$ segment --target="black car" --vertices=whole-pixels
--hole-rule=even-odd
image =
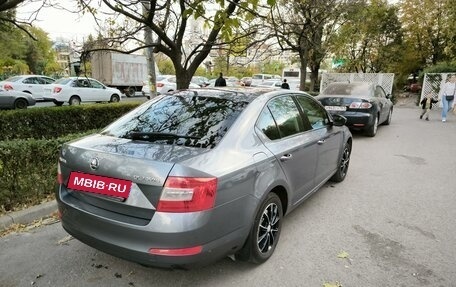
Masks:
[[[393,104],[388,93],[387,95],[381,86],[366,82],[335,82],[330,84],[316,97],[331,114],[337,114],[342,115],[347,118],[347,127],[354,130],[363,130],[367,136],[376,136],[378,125],[382,124],[389,125],[392,118]]]

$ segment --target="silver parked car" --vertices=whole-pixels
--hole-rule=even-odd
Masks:
[[[266,88],[240,88],[226,87],[183,90],[154,98],[117,120],[101,132],[63,145],[59,157],[56,195],[63,228],[80,241],[109,254],[150,266],[187,268],[208,264],[228,255],[256,263],[263,263],[273,254],[281,234],[283,217],[330,179],[337,182],[344,180],[348,169],[353,139],[342,116],[331,116],[320,103],[306,93]]]
[[[17,91],[11,91],[13,90],[8,91],[4,90],[0,87],[0,109],[25,109],[29,106],[32,106],[36,104],[36,100],[28,93]]]

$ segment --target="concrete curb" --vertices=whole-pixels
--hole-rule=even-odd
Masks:
[[[13,224],[28,224],[43,217],[51,215],[53,212],[57,211],[57,204],[55,200],[48,202],[38,205],[31,207],[27,209],[7,214],[0,217],[0,230],[6,229]]]

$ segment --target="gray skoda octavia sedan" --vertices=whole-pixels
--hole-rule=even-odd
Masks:
[[[348,169],[352,144],[351,132],[344,126],[346,119],[338,115],[331,116],[318,101],[304,92],[254,88],[228,88],[184,90],[154,98],[119,119],[100,132],[63,145],[59,156],[56,194],[62,225],[67,232],[88,245],[112,255],[145,265],[172,268],[189,268],[208,264],[229,255],[255,263],[262,263],[272,255],[279,241],[283,217],[316,191],[328,180],[339,182],[345,179]]]

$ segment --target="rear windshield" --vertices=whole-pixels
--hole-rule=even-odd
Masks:
[[[369,86],[366,84],[349,84],[342,83],[338,84],[333,84],[326,87],[322,93],[322,94],[327,95],[356,95],[360,96],[364,95],[368,95],[369,90]]]
[[[4,81],[8,82],[15,82],[21,79],[23,77],[18,76],[14,76],[14,77],[9,78]]]
[[[65,85],[72,80],[69,78],[62,78],[57,80],[53,83],[55,84],[58,84]]]
[[[172,139],[153,139],[153,143],[182,145],[194,147],[207,148],[212,148],[216,146],[248,103],[244,101],[242,101],[220,97],[206,96],[189,91],[166,96],[155,102],[143,105],[133,111],[115,122],[101,133],[121,138],[132,138],[132,133],[152,133],[156,135],[165,134],[174,134],[176,137]]]

